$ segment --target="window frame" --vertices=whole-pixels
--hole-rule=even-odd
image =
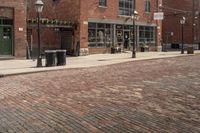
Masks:
[[[90,48],[106,48],[111,46],[112,40],[112,24],[102,23],[89,22],[88,27],[88,41],[89,45],[87,46]],[[102,31],[101,33],[101,37],[100,35],[100,31]],[[95,34],[92,34],[92,30],[93,32]],[[92,36],[93,35],[95,36]]]
[[[122,16],[132,16],[133,12],[133,6],[134,8],[133,0],[119,0],[119,10],[118,8],[119,12],[119,15]]]
[[[151,11],[151,4],[150,0],[145,0],[144,5],[144,9],[145,13],[150,13]]]
[[[107,0],[99,0],[99,7],[107,7]]]
[[[153,26],[139,26],[139,43],[155,43],[156,39],[156,36],[155,38],[156,34],[155,27]]]

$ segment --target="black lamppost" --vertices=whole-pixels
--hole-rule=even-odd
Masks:
[[[181,26],[181,31],[182,35],[181,40],[182,43],[181,48],[181,54],[184,54],[184,25],[186,21],[186,18],[184,17],[183,16],[180,20]]]
[[[137,37],[135,35],[135,19],[136,21],[138,17],[138,13],[135,9],[135,4],[134,2],[133,14],[132,15],[133,23],[133,27],[132,31],[133,35],[133,45],[132,54],[132,58],[136,58],[136,44],[135,44]]]
[[[35,3],[35,7],[37,14],[37,21],[38,19],[37,23],[37,27],[38,41],[38,52],[37,63],[37,67],[42,67],[42,63],[41,50],[40,39],[41,41],[40,32],[40,14],[43,10],[44,2],[43,4],[42,0],[37,0]]]

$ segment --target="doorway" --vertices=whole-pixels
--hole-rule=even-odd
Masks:
[[[74,51],[73,50],[73,34],[72,30],[64,30],[62,31],[61,32],[61,49],[63,49],[67,50],[67,54],[72,55]]]
[[[0,25],[0,55],[12,55],[13,37],[13,30],[12,26],[4,25]],[[2,23],[3,21],[4,20],[0,20]]]
[[[124,49],[128,49],[129,47],[129,43],[130,31],[124,31]]]

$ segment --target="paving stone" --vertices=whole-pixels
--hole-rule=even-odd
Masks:
[[[78,69],[70,69],[51,72],[22,75],[0,78],[0,132],[7,133],[13,132],[26,133],[135,133],[200,133],[200,60],[200,55],[192,56],[153,60],[146,61],[130,62],[106,66]]]

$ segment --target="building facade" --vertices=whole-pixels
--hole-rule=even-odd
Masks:
[[[184,39],[183,37],[185,47],[187,47],[189,45],[195,45],[193,46],[197,49],[199,47],[198,45],[200,42],[200,16],[200,1],[198,0],[183,0],[179,1],[169,0],[163,0],[163,2],[162,9],[165,15],[163,22],[163,30],[162,34],[163,38],[163,43],[169,48],[176,48],[174,49],[180,48],[181,43],[182,39],[182,32],[180,20],[183,16],[184,17],[186,18],[186,22],[184,25],[183,34],[184,32]]]
[[[26,37],[26,4],[24,0],[1,0],[0,7],[0,56],[8,56],[25,57],[26,55],[26,48],[27,44]]]
[[[133,8],[135,3],[136,10],[138,13],[138,18],[136,21],[136,30],[135,34],[136,38],[136,44],[139,51],[140,46],[145,44],[149,46],[152,51],[160,50],[161,26],[161,22],[153,20],[153,13],[158,9],[158,5],[162,3],[162,1],[148,0],[136,0],[136,3],[133,2],[133,0],[93,0],[83,0],[80,4],[80,41],[84,49],[90,53],[99,53],[99,51],[103,52],[107,52],[109,47],[113,44],[117,45],[123,48],[126,48],[132,46],[133,40],[133,21],[131,17],[133,13]],[[89,4],[83,4],[87,2]]]
[[[76,47],[77,41],[79,37],[79,30],[78,23],[80,11],[79,5],[80,5],[78,0],[70,1],[72,0],[43,0],[44,6],[43,11],[41,14],[41,22],[40,20],[41,28],[41,45],[42,51],[46,50],[47,49],[66,49],[69,54],[75,54],[74,50]],[[36,12],[34,6],[34,4],[36,0],[28,0],[27,9],[28,18],[27,23],[27,38],[29,47],[32,52],[33,56],[38,54],[36,53],[38,48],[37,43],[38,38],[37,37],[37,17]]]
[[[42,49],[67,49],[68,54],[77,54],[77,51],[80,51],[80,55],[85,55],[97,53],[109,53],[110,49],[113,45],[127,49],[131,49],[133,42],[133,22],[132,17],[134,2],[133,0],[72,0],[43,0],[44,4],[44,10],[42,14],[43,20],[49,21],[53,23],[48,24],[44,24],[42,30]],[[161,49],[160,43],[161,37],[161,28],[162,26],[160,21],[153,21],[153,13],[158,10],[158,5],[163,2],[160,0],[136,0],[136,10],[138,11],[139,17],[136,21],[136,30],[135,34],[137,41],[136,39],[138,51],[141,46],[145,44],[149,46],[150,50],[157,51]],[[28,23],[28,40],[29,44],[33,49],[37,49],[37,45],[36,28],[33,23]],[[34,9],[34,0],[28,0],[28,18],[30,22],[37,17]],[[63,22],[72,23],[72,25],[64,25]],[[54,24],[55,21],[59,22],[59,24]]]

